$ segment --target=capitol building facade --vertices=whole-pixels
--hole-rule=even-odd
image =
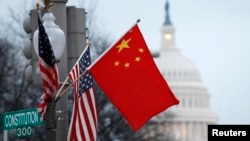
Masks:
[[[156,116],[142,129],[141,133],[144,134],[144,140],[161,141],[207,141],[207,124],[218,124],[218,115],[211,111],[210,106],[210,96],[208,89],[204,85],[200,76],[199,71],[193,63],[186,57],[182,54],[180,50],[176,47],[175,38],[175,28],[172,24],[170,20],[168,12],[169,8],[168,1],[165,7],[166,15],[164,23],[161,29],[161,46],[158,54],[155,58],[155,61],[159,69],[169,85],[171,89],[180,102],[180,104],[171,107],[164,112]]]

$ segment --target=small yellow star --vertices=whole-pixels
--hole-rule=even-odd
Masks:
[[[138,50],[141,54],[142,53],[144,52],[143,48],[139,48]]]
[[[130,63],[126,62],[124,65],[125,69],[126,68],[130,67]]]
[[[119,66],[120,62],[119,61],[115,61],[117,62],[114,62],[114,66]]]
[[[138,62],[142,59],[140,57],[136,57],[135,60],[137,62]]]
[[[128,43],[130,42],[131,38],[127,40],[125,40],[123,39],[121,43],[120,42],[120,46],[119,44],[116,48],[120,49],[118,51],[119,54],[124,48],[129,48]]]

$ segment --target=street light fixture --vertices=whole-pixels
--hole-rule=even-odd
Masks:
[[[63,53],[65,46],[65,36],[64,32],[60,29],[58,25],[56,25],[54,21],[55,21],[55,17],[50,11],[46,12],[42,18],[43,22],[43,25],[49,38],[51,45],[53,49],[54,53],[55,56],[57,61],[60,61],[60,59]],[[39,54],[38,51],[38,29],[37,29],[34,34],[33,39],[33,43],[35,51],[37,55]]]

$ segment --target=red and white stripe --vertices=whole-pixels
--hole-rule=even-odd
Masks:
[[[59,87],[59,83],[58,70],[57,64],[56,63],[54,67],[51,67],[44,62],[42,58],[39,58],[39,64],[41,76],[42,81],[43,85],[43,95],[41,97],[42,101],[39,104],[37,108],[39,113],[40,113],[43,119],[45,118],[46,111],[48,103],[48,100],[50,100],[54,97],[55,93]]]
[[[70,141],[96,141],[97,137],[97,116],[95,100],[95,95],[92,87],[90,89],[79,96],[78,91],[79,93],[79,80],[77,80],[79,76],[79,71],[78,64],[76,64],[69,74],[69,78],[74,82],[74,101],[72,115],[71,122],[69,128],[68,136],[67,140]]]

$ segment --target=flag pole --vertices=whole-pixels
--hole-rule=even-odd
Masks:
[[[68,75],[62,85],[56,94],[55,96],[55,99],[57,99],[59,94],[59,96],[63,88],[66,84],[69,78],[68,78]],[[59,100],[59,99],[58,99]],[[57,100],[56,101],[57,101]]]
[[[55,96],[55,101],[57,102],[69,89],[79,78],[83,76],[86,72],[83,72],[77,79],[77,80],[72,83],[62,92],[62,91],[64,87],[67,83],[67,82],[69,79],[68,75],[65,80]],[[91,42],[88,42],[87,45],[82,53],[76,62],[74,66],[75,66],[80,59],[83,54],[84,54],[87,49],[87,48],[91,46]]]
[[[58,94],[59,96],[55,98],[56,103],[68,90],[72,87],[74,83],[80,79],[80,78],[86,74],[88,70],[87,69],[74,81],[62,92]]]
[[[40,20],[41,18],[40,6],[39,3],[36,3],[36,6],[37,14],[39,18]]]
[[[113,43],[110,47],[107,47],[109,48],[105,50],[92,64],[87,68],[85,69],[89,70],[93,67],[91,66],[94,66],[96,62],[97,62],[111,49],[117,42]],[[120,37],[119,40],[116,41],[119,41],[125,34],[126,36],[127,32],[129,32],[134,26],[140,22],[140,19],[137,19],[136,23],[132,26],[131,27],[131,28]]]

